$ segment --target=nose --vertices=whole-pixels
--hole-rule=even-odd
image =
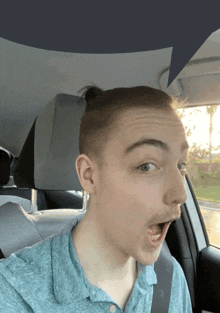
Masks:
[[[185,186],[186,182],[185,181],[185,177],[181,175],[180,171],[178,169],[174,169],[169,174],[166,179],[164,190],[165,190],[164,195],[164,204],[169,205],[173,204],[180,205],[186,201],[187,199],[187,194]]]

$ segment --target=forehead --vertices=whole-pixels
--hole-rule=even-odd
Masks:
[[[132,108],[118,114],[117,118],[115,121],[115,126],[111,134],[111,141],[118,142],[121,146],[125,147],[142,139],[152,138],[166,143],[170,146],[175,148],[179,148],[186,139],[185,134],[184,128],[180,120],[176,114],[172,110],[166,109],[142,108]]]

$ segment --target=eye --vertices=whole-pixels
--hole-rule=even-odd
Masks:
[[[155,165],[152,163],[145,163],[143,164],[137,168],[144,172],[148,172],[155,169]]]
[[[183,172],[184,172],[184,175],[187,171],[187,167],[186,169],[187,164],[188,163],[184,162],[180,164],[178,164],[178,168]]]

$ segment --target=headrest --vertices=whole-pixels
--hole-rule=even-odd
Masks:
[[[75,161],[79,153],[79,131],[81,119],[85,108],[85,103],[79,97],[65,94],[59,94],[48,104],[36,119],[25,142],[16,165],[14,172],[14,176],[15,184],[21,188],[30,188],[40,190],[83,190],[79,182],[75,168]]]
[[[8,184],[8,183],[10,179],[10,170],[11,164],[13,160],[13,156],[8,152],[7,151],[0,148],[0,187],[4,186],[4,185]]]

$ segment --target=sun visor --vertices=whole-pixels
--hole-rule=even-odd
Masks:
[[[50,102],[36,119],[29,134],[21,152],[14,174],[14,179],[17,186],[23,188],[33,188],[39,190],[82,190],[75,168],[75,161],[79,153],[79,133],[81,118],[85,108],[85,103],[78,97],[71,95],[63,94],[59,94]]]
[[[211,58],[209,59],[203,59],[189,62],[180,73],[177,77],[171,84],[167,89],[167,85],[169,74],[169,69],[165,70],[160,77],[160,86],[162,90],[166,92],[170,95],[177,97],[182,101],[187,100],[188,106],[218,104],[220,103],[219,83],[220,84],[220,58]]]

